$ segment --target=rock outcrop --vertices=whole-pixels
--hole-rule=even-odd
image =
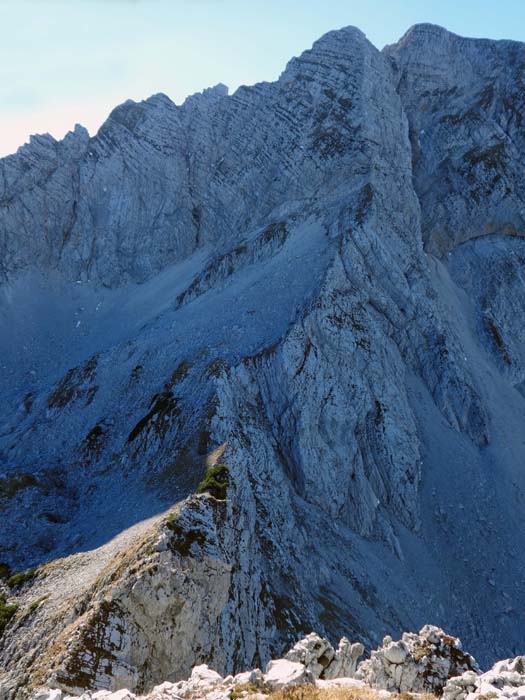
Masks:
[[[524,139],[521,126],[524,44],[466,39],[423,24],[381,53],[355,27],[329,33],[289,64],[276,82],[240,88],[232,96],[220,85],[177,106],[163,94],[117,107],[94,138],[79,126],[61,142],[42,135],[0,162],[0,479],[2,595],[11,612],[0,641],[3,695],[22,698],[34,687],[54,683],[66,692],[102,690],[147,693],[160,682],[176,683],[203,662],[225,677],[246,668],[262,667],[313,628],[332,643],[344,634],[371,649],[385,636],[428,621],[457,631],[484,665],[523,651],[525,483],[522,415],[525,410],[523,185]],[[326,655],[305,647],[291,652],[318,682],[354,672],[360,647],[345,641]],[[397,688],[405,641],[386,648],[366,668]],[[194,495],[207,469],[223,463],[228,479],[217,492]],[[32,572],[10,580],[8,572]]]
[[[447,635],[443,630],[431,625],[425,625],[418,634],[404,633],[401,640],[394,642],[390,636],[383,639],[383,646],[371,653],[371,658],[360,664],[356,677],[363,680],[371,687],[404,693],[409,692],[429,692],[440,694],[450,678],[465,673],[475,674],[480,671],[476,662],[470,654],[463,652],[459,639]]]
[[[489,700],[499,698],[512,698],[519,699],[525,697],[525,656],[520,656],[513,659],[509,659],[497,662],[488,672],[476,675],[472,672],[464,672],[461,676],[451,678],[444,687],[443,696],[445,700]]]
[[[333,648],[329,641],[312,632],[296,644],[284,657],[287,660],[303,664],[314,679],[322,678],[329,679],[343,677],[354,677],[358,660],[364,652],[364,646],[358,642],[352,644],[344,636],[340,641],[337,650]]]
[[[427,624],[418,634],[404,633],[401,641],[395,643],[389,637],[378,650],[372,651],[371,658],[362,662],[356,672],[349,674],[333,666],[335,651],[328,641],[313,633],[301,640],[281,659],[269,661],[264,674],[258,669],[224,677],[204,664],[193,668],[189,679],[174,683],[166,682],[154,688],[146,697],[150,700],[203,700],[226,700],[242,697],[264,700],[278,691],[286,691],[297,686],[315,685],[321,691],[336,688],[351,689],[352,697],[368,698],[374,695],[386,699],[403,697],[408,694],[413,697],[443,696],[447,700],[485,700],[493,698],[522,698],[525,687],[525,656],[498,662],[490,671],[481,674],[473,657],[462,651],[460,640],[443,633],[441,629]],[[82,694],[83,700],[133,700],[136,696],[127,689],[115,692],[101,691]],[[75,696],[65,696],[60,689],[44,688],[35,689],[30,700],[74,700]],[[355,656],[363,651],[360,644],[349,645],[348,640],[342,639],[338,650],[353,646]],[[461,676],[452,675],[463,669]],[[323,698],[322,693],[311,697]]]

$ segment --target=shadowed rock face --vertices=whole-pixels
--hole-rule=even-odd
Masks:
[[[22,683],[46,681],[49,674],[63,687],[131,688],[143,692],[162,680],[184,677],[196,663],[207,662],[223,673],[262,664],[312,628],[334,640],[344,634],[368,644],[429,621],[454,630],[482,662],[518,653],[523,642],[525,481],[522,427],[525,397],[522,167],[523,136],[520,119],[521,44],[463,39],[431,25],[420,25],[380,53],[353,27],[330,33],[289,63],[278,82],[241,88],[231,97],[222,85],[190,98],[179,108],[163,95],[117,107],[94,139],[79,127],[61,142],[42,136],[0,162],[0,353],[2,369],[0,448],[3,559],[16,570],[74,553],[73,558],[48,564],[15,597],[22,605],[0,642],[9,695]],[[229,467],[228,497],[225,502],[193,494],[207,465],[219,462]],[[50,595],[29,620],[22,611],[42,595]],[[178,501],[176,521],[164,522],[161,513]]]

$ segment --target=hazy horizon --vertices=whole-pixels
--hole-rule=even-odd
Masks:
[[[354,0],[330,0],[321,6],[312,0],[272,0],[250,4],[234,0],[0,0],[0,21],[5,33],[0,49],[2,79],[0,83],[0,157],[15,152],[32,134],[49,132],[58,139],[80,122],[93,135],[113,108],[127,99],[141,100],[162,91],[179,104],[189,95],[220,82],[226,84],[232,93],[239,85],[275,80],[291,57],[300,53],[327,31],[349,25],[357,25],[378,48],[398,40],[411,25],[422,22],[433,22],[462,35],[525,40],[525,4],[517,0],[502,0],[495,15],[493,2],[465,0],[461,4],[448,0],[421,2],[413,0],[372,0],[365,3]]]

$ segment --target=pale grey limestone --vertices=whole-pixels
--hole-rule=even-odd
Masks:
[[[323,678],[328,680],[343,677],[351,678],[355,676],[359,659],[364,654],[364,645],[358,642],[352,643],[344,636],[340,641],[334,655],[333,659],[323,673]]]
[[[287,660],[303,664],[316,680],[330,664],[334,658],[335,652],[329,641],[320,637],[314,633],[311,634],[299,641],[284,657]]]
[[[479,675],[466,672],[459,676],[451,678],[447,683],[443,692],[443,697],[447,700],[482,700],[502,698],[513,698],[517,700],[525,697],[525,656],[520,656],[513,659],[499,661],[488,671]]]
[[[321,691],[333,688],[346,688],[369,695],[371,691],[379,698],[397,697],[400,692],[418,695],[443,693],[444,700],[490,700],[494,698],[522,698],[525,687],[525,656],[498,662],[490,671],[481,674],[472,657],[462,651],[459,640],[447,635],[439,628],[427,624],[418,634],[404,633],[402,641],[394,642],[388,635],[383,641],[383,646],[372,652],[371,659],[362,662],[355,677],[336,672],[328,679],[320,676],[314,661],[334,648],[314,632],[300,640],[283,658],[270,661],[264,675],[258,668],[225,678],[204,664],[194,667],[189,678],[175,683],[167,681],[155,687],[144,697],[151,700],[228,700],[233,692],[239,697],[248,697],[263,700],[276,691],[284,691],[298,685],[314,685]],[[133,700],[137,696],[125,688],[111,693],[107,691],[86,692],[80,696],[86,700]],[[62,700],[64,696],[60,688],[40,687],[31,692],[31,700]],[[346,647],[348,640],[340,640],[339,649]],[[403,654],[393,653],[394,649],[403,649]],[[66,696],[63,700],[74,700],[75,696]],[[459,670],[464,670],[460,676],[452,675]]]
[[[278,660],[272,660],[268,663],[264,677],[264,683],[272,690],[278,690],[283,688],[306,684],[312,682],[312,676],[307,669],[302,663],[279,658]]]
[[[164,94],[118,106],[93,139],[79,126],[61,142],[41,135],[0,163],[0,464],[2,520],[1,557],[17,570],[72,554],[71,567],[54,563],[12,598],[27,607],[39,594],[51,596],[32,618],[16,615],[0,643],[6,697],[20,694],[46,652],[60,687],[145,691],[162,681],[178,681],[203,661],[224,674],[264,665],[312,628],[333,642],[344,634],[369,646],[427,620],[457,630],[482,661],[516,655],[523,646],[524,573],[525,481],[522,433],[525,402],[523,199],[523,44],[465,39],[424,24],[411,29],[399,43],[380,52],[355,27],[329,33],[288,65],[277,82],[239,88],[231,97],[222,84],[175,106]],[[221,461],[231,469],[227,501],[192,496],[207,464]],[[156,517],[148,548],[110,544],[130,527]],[[343,645],[333,658],[351,674],[360,648]],[[164,525],[160,514],[179,500],[175,532]],[[103,553],[116,578],[107,577],[97,562]],[[388,644],[387,656],[400,660],[402,646]]]
[[[450,678],[463,673],[469,673],[475,677],[479,669],[476,661],[471,655],[463,651],[460,640],[447,634],[440,628],[430,625],[425,625],[418,634],[404,633],[401,640],[395,641],[388,635],[383,641],[383,646],[372,652],[370,657],[359,665],[355,677],[364,681],[369,686],[395,692],[429,692],[440,694]]]

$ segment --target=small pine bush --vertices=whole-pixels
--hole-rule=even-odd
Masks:
[[[197,494],[208,493],[218,500],[226,500],[227,490],[229,483],[229,468],[224,464],[218,464],[209,468],[208,468],[201,483],[200,484],[197,489]]]
[[[6,579],[6,584],[11,588],[19,588],[25,583],[33,579],[36,574],[36,569],[31,569],[26,571],[15,574]]]
[[[5,597],[6,596],[0,595],[0,637],[1,637],[7,625],[18,609],[18,605],[7,605]]]
[[[44,595],[39,598],[30,604],[29,608],[29,612],[31,613],[35,611],[49,596],[48,595]]]

